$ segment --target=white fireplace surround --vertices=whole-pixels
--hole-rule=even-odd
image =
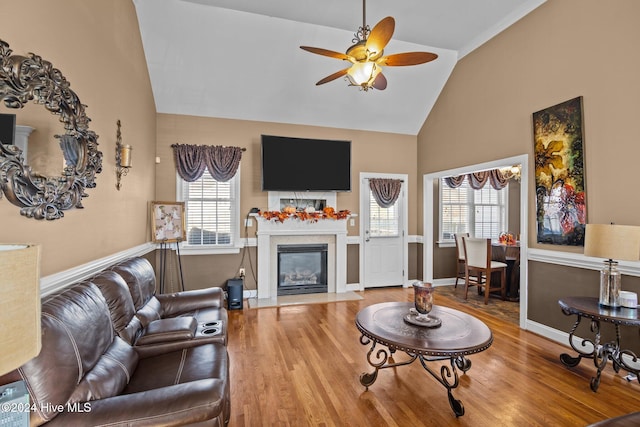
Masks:
[[[319,220],[315,222],[290,219],[284,221],[270,220],[257,216],[257,295],[258,299],[277,298],[277,244],[295,244],[320,243],[328,245],[327,260],[327,269],[328,293],[346,293],[347,227],[347,219],[338,220],[330,219]],[[326,206],[335,207],[335,193],[317,193],[305,192],[299,193],[277,192],[269,192],[269,210],[273,211],[280,210],[281,200],[296,199],[315,199],[326,200]]]

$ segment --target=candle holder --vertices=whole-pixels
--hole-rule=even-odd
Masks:
[[[121,177],[127,175],[129,170],[131,167],[131,152],[132,148],[131,145],[126,145],[122,144],[121,131],[121,123],[118,118],[117,123],[116,155],[116,187],[119,191],[121,187]]]
[[[415,308],[418,313],[415,320],[422,321],[427,321],[430,319],[429,314],[431,312],[433,305],[433,291],[434,289],[430,283],[417,282],[413,284],[414,290],[414,304]]]
[[[435,327],[441,325],[441,320],[437,317],[429,315],[433,308],[434,297],[433,295],[434,289],[431,283],[426,283],[420,281],[413,283],[414,293],[414,307],[411,308],[409,314],[404,317],[406,322],[415,325],[429,327]]]

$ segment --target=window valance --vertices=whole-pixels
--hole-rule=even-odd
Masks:
[[[484,171],[471,173],[468,174],[444,178],[445,183],[451,188],[456,188],[460,187],[466,178],[468,181],[470,187],[477,190],[482,189],[487,182],[496,190],[500,190],[506,187],[509,181],[509,179],[498,169]]]
[[[388,208],[394,205],[398,198],[401,190],[402,180],[397,179],[379,178],[370,178],[369,183],[370,189],[374,198],[380,207],[384,208]]]
[[[214,146],[178,144],[173,144],[175,162],[177,171],[181,178],[188,182],[193,182],[200,178],[207,168],[212,176],[216,181],[226,182],[235,176],[240,163],[243,149],[239,147]]]

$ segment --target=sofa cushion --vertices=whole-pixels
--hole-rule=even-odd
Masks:
[[[104,271],[91,279],[91,282],[95,284],[100,290],[104,297],[108,305],[114,329],[118,335],[128,343],[133,345],[141,334],[143,326],[140,320],[136,315],[136,310],[127,284],[123,278],[117,273],[113,271]]]
[[[154,269],[150,262],[144,258],[136,257],[124,261],[115,265],[110,269],[120,275],[128,285],[134,304],[136,310],[141,310],[154,295],[156,291],[156,281]],[[158,313],[158,319],[161,313]]]
[[[111,347],[115,336],[106,302],[100,291],[93,283],[79,283],[44,298],[42,304],[41,324],[42,334],[42,349],[39,355],[22,366],[19,371],[29,391],[35,411],[31,411],[32,425],[38,425],[55,417],[57,408],[66,403],[76,390],[77,385],[81,383],[86,374],[91,371],[103,355]],[[115,395],[119,393],[121,384],[112,383],[113,389],[105,388],[99,392],[103,395]]]
[[[98,362],[83,378],[70,398],[68,403],[87,402],[113,396],[117,394],[124,389],[130,380],[136,368],[138,361],[138,356],[131,346],[126,343],[120,338],[116,337],[112,344],[103,356]]]
[[[133,301],[137,316],[141,323],[142,328],[146,328],[151,322],[162,318],[162,308],[159,301],[155,298],[156,284],[155,273],[153,267],[149,261],[144,258],[136,257],[121,262],[113,266],[111,270],[117,273],[124,279],[128,286]]]
[[[127,394],[165,387],[176,384],[181,384],[208,378],[217,378],[228,382],[228,373],[229,367],[227,350],[224,345],[217,343],[211,343],[170,352],[140,359],[136,370],[127,387],[123,390],[123,394]]]
[[[229,391],[224,380],[211,378],[151,390],[139,393],[117,396],[92,402],[90,406],[90,412],[71,411],[60,414],[47,425],[53,427],[85,426],[93,425],[117,427],[134,426],[139,427],[176,426],[180,425],[215,426],[222,427],[226,425],[229,419],[230,410]]]

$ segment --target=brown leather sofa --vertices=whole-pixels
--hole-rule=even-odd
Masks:
[[[640,425],[640,411],[632,413],[609,419],[604,420],[590,425],[587,427],[635,427]]]
[[[164,295],[155,295],[155,277],[151,264],[143,258],[135,258],[114,266],[89,280],[74,284],[42,300],[42,349],[39,355],[19,368],[18,373],[29,391],[32,407],[30,425],[90,426],[95,425],[123,426],[192,425],[222,426],[228,423],[230,410],[229,360],[225,344],[227,314],[223,304],[223,291],[218,288]]]
[[[108,303],[114,328],[119,337],[135,347],[140,355],[150,355],[211,342],[226,344],[228,315],[224,305],[224,294],[222,288],[210,288],[199,290],[157,295],[155,291],[156,282],[154,269],[147,259],[137,257],[130,259],[115,265],[90,280],[100,288]]]

